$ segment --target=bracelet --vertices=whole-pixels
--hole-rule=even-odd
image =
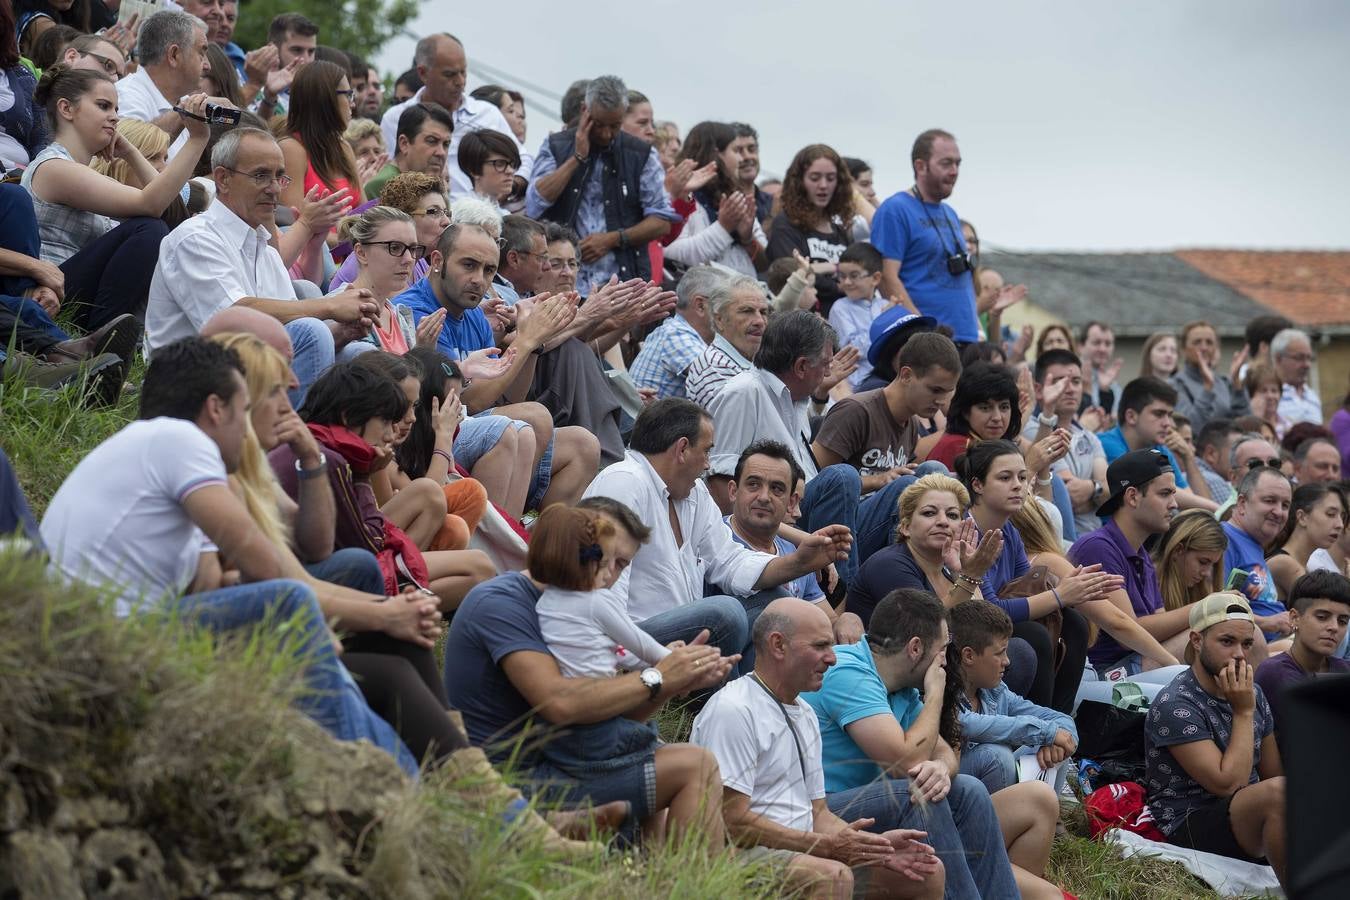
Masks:
[[[442,457],[446,462],[448,467],[453,470],[454,466],[454,460],[450,453],[441,449],[434,449],[431,455]]]
[[[968,575],[963,572],[956,573],[956,578],[960,581],[970,585],[972,588],[980,586],[980,580]]]
[[[618,248],[625,251],[629,246],[629,242],[625,232],[623,229],[618,229]]]
[[[1059,595],[1056,588],[1052,586],[1050,590],[1055,599],[1058,606],[1059,610],[1063,611],[1065,608]]]
[[[824,399],[815,397],[813,394],[810,398],[811,402],[816,405],[821,406],[827,405],[830,399],[828,394]]]
[[[295,466],[298,476],[302,480],[306,480],[318,477],[326,472],[327,464],[326,457],[321,451],[319,459],[319,463],[314,469],[304,469],[301,464],[300,460],[297,458],[295,462]]]
[[[954,583],[950,590],[963,590],[973,597],[974,587],[963,581],[958,581],[960,582]]]
[[[589,157],[584,157],[579,154],[574,152],[574,158],[579,165],[584,166],[588,163]]]
[[[1036,483],[1041,486],[1050,486],[1053,482],[1053,475],[1048,475],[1043,479],[1038,476],[1036,480]]]

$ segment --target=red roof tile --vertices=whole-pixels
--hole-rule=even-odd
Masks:
[[[1251,251],[1229,250],[1182,250],[1173,254],[1203,273],[1302,325],[1350,324],[1350,251]]]

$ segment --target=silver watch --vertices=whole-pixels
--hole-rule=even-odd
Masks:
[[[639,676],[641,681],[649,690],[651,699],[655,700],[661,689],[663,684],[663,677],[660,670],[652,666],[641,671]]]

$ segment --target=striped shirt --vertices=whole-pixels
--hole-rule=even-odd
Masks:
[[[725,338],[719,334],[714,339],[689,366],[686,379],[687,397],[706,409],[711,401],[720,391],[723,384],[742,372],[751,369],[751,361],[747,359]]]

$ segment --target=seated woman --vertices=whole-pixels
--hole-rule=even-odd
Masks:
[[[370,119],[356,118],[349,123],[343,134],[343,138],[351,149],[355,158],[359,177],[364,186],[385,166],[389,159],[384,139],[378,123]]]
[[[345,191],[353,203],[361,203],[363,195],[354,155],[342,135],[351,119],[351,90],[346,73],[334,63],[318,60],[298,68],[290,89],[291,98],[285,129],[286,136],[279,140],[287,172],[304,173],[303,179],[295,178],[281,193],[281,204],[298,208],[311,189],[316,188],[333,193]]]
[[[689,132],[678,158],[678,162],[691,161],[698,170],[710,165],[716,166],[716,175],[711,183],[692,192],[692,198],[695,202],[679,236],[667,245],[664,252],[666,257],[687,267],[705,263],[717,263],[754,278],[758,267],[769,263],[765,254],[767,238],[755,215],[755,199],[744,194],[736,185],[737,168],[742,156],[736,143],[736,130],[726,123],[706,121],[697,124]]]
[[[406,213],[388,206],[374,206],[359,215],[343,218],[338,231],[339,240],[351,242],[358,271],[350,283],[340,283],[329,292],[336,293],[351,287],[369,289],[380,309],[369,335],[344,347],[339,358],[347,359],[374,347],[396,354],[404,354],[413,346],[435,346],[445,315],[445,310],[439,310],[415,325],[411,308],[401,305],[397,310],[389,299],[405,291],[411,282],[413,266],[427,255],[428,246],[417,242],[414,220]]]
[[[466,133],[459,142],[457,161],[462,170],[471,180],[474,193],[490,201],[499,208],[503,207],[514,191],[515,174],[520,169],[521,160],[517,146],[513,139],[496,131],[485,129]]]
[[[122,313],[143,314],[160,244],[168,229],[160,218],[188,181],[210,133],[204,117],[205,94],[195,94],[183,101],[188,140],[162,172],[156,171],[136,147],[117,132],[117,94],[112,80],[99,72],[71,70],[60,64],[45,72],[35,95],[46,110],[54,139],[26,168],[21,182],[32,196],[42,247],[5,245],[59,266],[64,274],[66,297],[76,302],[75,320],[83,328],[98,328]],[[111,160],[124,160],[143,187],[132,187],[93,170],[88,164],[99,154]]]
[[[1055,585],[1030,596],[1017,596],[1006,589],[1010,582],[1028,574],[1030,567],[1022,539],[1010,518],[1027,502],[1025,487],[1029,477],[1021,451],[1011,441],[983,441],[957,460],[958,474],[972,497],[971,515],[981,534],[995,529],[1003,532],[1003,548],[980,585],[984,598],[1000,605],[1014,622],[1014,635],[1027,641],[1036,654],[1036,673],[1026,699],[1065,713],[1071,709],[1082,674],[1087,648],[1087,624],[1075,608],[1088,601],[1103,600],[1122,583],[1119,576],[1102,573],[1097,565],[1077,568]],[[1043,620],[1056,612],[1063,614],[1061,657]]]
[[[1294,490],[1287,520],[1284,526],[1268,547],[1266,565],[1274,581],[1279,599],[1287,605],[1294,585],[1307,571],[1308,564],[1315,549],[1327,550],[1337,544],[1350,516],[1341,493],[1325,483],[1315,482],[1300,485]]]
[[[838,154],[831,148],[822,144],[812,144],[799,151],[790,164],[779,195],[782,211],[774,219],[768,230],[770,237],[767,254],[770,261],[792,255],[794,250],[809,258],[816,275],[816,287],[823,315],[828,315],[829,308],[841,294],[836,279],[838,259],[852,242],[851,231],[855,213],[852,178]]]
[[[421,552],[417,544],[379,509],[370,482],[372,475],[392,462],[395,425],[407,415],[408,397],[390,377],[351,363],[339,363],[327,371],[312,387],[299,414],[322,446],[338,510],[336,541],[338,547],[361,547],[378,555],[388,591],[394,592],[401,583],[431,588],[440,599],[442,612],[453,610],[473,586],[497,573],[485,555],[474,550]],[[274,472],[289,495],[295,498],[299,487],[298,459],[290,447],[280,445],[269,456]],[[445,514],[443,498],[438,513],[427,520],[425,529],[434,534]]]
[[[412,217],[415,224],[415,243],[434,249],[441,234],[450,223],[450,207],[439,178],[419,172],[399,174],[389,181],[381,192],[378,205],[394,208]],[[338,284],[354,282],[359,270],[359,262],[352,253],[342,263],[328,284],[329,292],[336,291]],[[429,268],[428,258],[424,256],[414,261],[410,281],[415,282],[424,278]]]
[[[437,477],[427,477],[426,470],[419,476],[410,476],[395,463],[372,475],[371,484],[382,512],[389,516],[426,550],[465,550],[474,529],[486,510],[487,495],[481,484],[470,478],[458,478],[449,484],[441,467],[453,468],[453,432],[458,428],[462,406],[453,400],[443,410],[438,406],[433,411],[430,426],[442,435]],[[396,460],[417,421],[422,389],[423,366],[419,359],[378,351],[361,355],[357,363],[396,380],[409,402],[407,413],[396,426],[392,445]],[[443,520],[434,518],[441,509],[445,510]]]

